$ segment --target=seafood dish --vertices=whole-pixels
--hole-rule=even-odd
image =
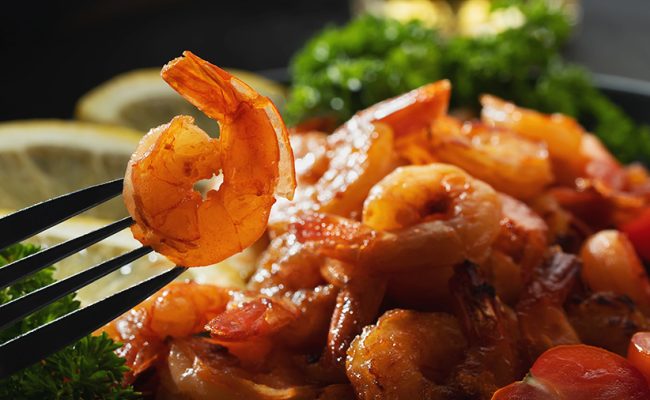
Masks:
[[[480,98],[481,114],[468,117],[448,111],[452,81],[434,82],[362,110],[332,132],[320,131],[318,120],[287,129],[273,104],[240,80],[190,52],[164,66],[161,76],[170,86],[219,125],[219,138],[212,138],[185,115],[152,130],[142,139],[127,168],[123,198],[134,221],[133,236],[179,265],[197,267],[214,264],[254,244],[259,251],[255,269],[244,290],[188,281],[175,282],[99,330],[124,345],[116,351],[130,369],[123,380],[154,399],[650,399],[650,282],[643,262],[650,261],[650,175],[642,164],[621,165],[598,139],[569,116],[542,114],[487,94]],[[195,182],[217,177],[205,195],[194,190]]]

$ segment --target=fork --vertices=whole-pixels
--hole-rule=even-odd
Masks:
[[[177,266],[86,307],[74,311],[0,345],[0,379],[37,362],[89,334],[138,304],[184,272],[187,267]],[[117,196],[122,192],[123,179],[117,179],[58,197],[26,208],[0,219],[0,249],[28,238],[75,215]],[[6,303],[0,306],[0,330],[64,296],[153,251],[149,246],[143,246],[104,262]],[[34,273],[131,225],[133,220],[127,217],[84,235],[41,251],[0,268],[0,290],[28,275]]]

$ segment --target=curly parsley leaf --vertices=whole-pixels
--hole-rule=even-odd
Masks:
[[[0,399],[14,399],[18,400],[37,399],[133,399],[141,397],[130,387],[123,387],[121,383],[122,377],[127,368],[124,364],[124,360],[113,352],[121,345],[111,340],[105,333],[100,336],[88,336],[56,353],[44,360],[0,381]],[[79,308],[79,302],[74,299],[74,295],[68,295],[10,327],[0,331],[0,344],[30,330]],[[50,266],[0,291],[0,304],[7,302],[54,282],[54,267]],[[0,251],[0,268],[9,263],[39,251],[39,247],[29,244],[16,244]]]
[[[592,129],[622,162],[638,160],[650,165],[650,127],[636,125],[625,113],[594,86],[588,72],[584,68],[563,63],[559,51],[571,33],[570,21],[561,9],[551,7],[546,0],[499,0],[492,7],[517,7],[525,17],[523,25],[492,35],[476,37],[455,37],[445,40],[434,31],[415,21],[407,23],[365,15],[340,28],[329,27],[308,42],[294,58],[291,65],[293,84],[285,110],[286,122],[293,124],[317,116],[335,116],[339,122],[345,121],[356,112],[380,101],[433,81],[446,78],[453,82],[452,106],[477,109],[479,95],[490,93],[512,101],[522,106],[549,112],[561,112],[575,117]]]

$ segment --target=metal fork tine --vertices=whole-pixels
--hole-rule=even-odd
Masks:
[[[85,308],[78,310],[20,336],[0,346],[0,380],[40,360],[89,334],[133,307],[184,272],[187,268],[178,266],[161,274],[129,288]]]
[[[139,258],[153,251],[150,247],[144,246],[97,265],[74,275],[32,292],[24,296],[4,304],[0,305],[0,329],[36,311],[58,299],[116,270],[122,266]]]
[[[111,198],[121,193],[123,185],[123,179],[118,179],[84,189],[55,198],[26,208],[0,219],[0,249],[30,237],[52,226]]]
[[[0,289],[12,284],[18,280],[28,275],[36,272],[82,249],[86,248],[95,243],[131,225],[133,221],[129,216],[123,219],[74,239],[61,243],[57,245],[16,261],[0,268]]]

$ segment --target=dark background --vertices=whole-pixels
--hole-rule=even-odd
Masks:
[[[209,1],[205,0],[54,0],[38,2],[17,0],[0,8],[0,91],[0,120],[36,117],[70,117],[76,100],[89,89],[119,73],[142,67],[160,66],[188,49],[219,65],[254,70],[277,68],[286,66],[291,56],[307,38],[328,23],[344,23],[349,17],[349,3],[344,0]],[[583,13],[581,23],[566,51],[567,58],[587,65],[592,71],[650,80],[650,0],[583,0]]]

